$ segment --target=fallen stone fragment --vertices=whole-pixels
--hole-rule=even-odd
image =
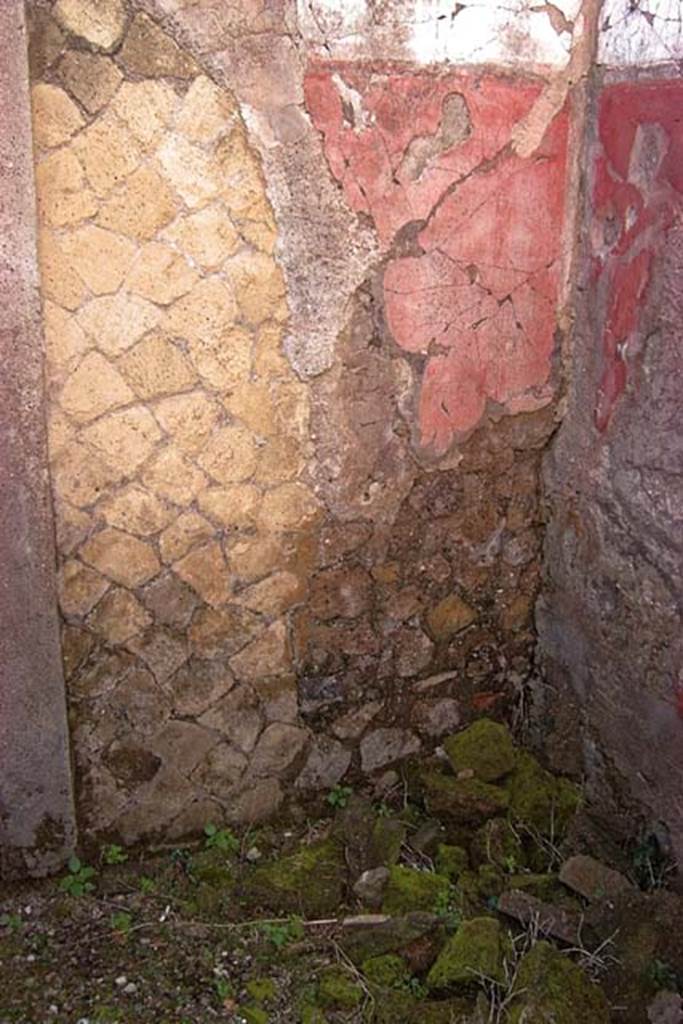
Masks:
[[[521,961],[517,973],[514,997],[509,1005],[507,1019],[510,1024],[550,1024],[609,1024],[610,1015],[605,993],[585,973],[580,967],[548,943],[540,941],[534,944]]]
[[[683,1000],[680,994],[667,991],[660,991],[648,1008],[648,1024],[683,1024]]]
[[[383,894],[390,875],[389,870],[385,867],[382,866],[364,871],[354,885],[353,890],[356,896],[364,903],[369,906],[380,906],[382,901]]]
[[[356,965],[370,957],[392,952],[404,954],[418,943],[429,942],[432,949],[432,959],[443,940],[443,924],[436,914],[416,912],[399,917],[389,917],[385,915],[364,915],[354,918],[345,918],[343,924],[344,933],[340,939],[340,946],[346,954]]]
[[[619,895],[634,888],[625,876],[587,855],[580,854],[571,857],[562,866],[559,877],[561,882],[566,886],[591,901],[602,900],[612,901]]]
[[[545,902],[527,893],[516,890],[502,893],[499,897],[497,907],[500,912],[526,925],[537,920],[540,932],[545,935],[571,946],[579,944],[582,917],[570,911]]]

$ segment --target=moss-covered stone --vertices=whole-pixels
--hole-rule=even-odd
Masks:
[[[447,877],[451,882],[455,882],[458,878],[469,866],[467,851],[462,847],[443,843],[438,845],[436,854],[435,865],[439,873]]]
[[[273,1001],[277,994],[277,990],[274,980],[267,978],[256,978],[247,982],[246,989],[251,999],[258,1004],[267,1003]]]
[[[295,853],[268,864],[256,867],[245,878],[243,884],[243,897],[249,903],[279,913],[300,913],[305,916],[323,916],[335,912],[342,901],[345,869],[341,848],[333,840],[325,840],[302,848]]]
[[[351,978],[349,974],[340,968],[333,967],[326,970],[322,973],[319,980],[317,998],[320,1005],[328,1009],[353,1010],[361,1003],[363,996],[363,989]]]
[[[456,773],[468,770],[472,770],[477,778],[486,782],[495,782],[511,772],[515,766],[515,748],[507,727],[484,717],[464,730],[443,740],[442,744]]]
[[[373,826],[370,843],[370,867],[386,866],[390,868],[398,862],[402,845],[405,841],[406,827],[403,823],[395,819],[378,817]]]
[[[468,870],[461,873],[456,885],[454,903],[461,917],[466,918],[476,917],[481,913],[482,902],[479,890],[479,875],[475,872]]]
[[[448,878],[439,874],[396,865],[390,869],[390,874],[383,900],[383,912],[390,915],[399,915],[414,911],[435,911],[448,899],[449,885]]]
[[[567,904],[567,894],[560,883],[557,874],[548,873],[511,874],[506,881],[506,888],[512,890],[520,890],[548,902],[556,902]]]
[[[491,917],[477,917],[463,923],[455,934],[447,942],[427,975],[427,987],[434,990],[456,987],[471,987],[480,984],[482,977],[503,983],[504,979],[503,963],[507,945],[507,939],[499,922]]]
[[[497,897],[502,893],[505,887],[505,879],[503,873],[492,864],[482,864],[478,871],[478,879],[477,888],[480,895],[486,900]]]
[[[552,775],[544,769],[532,755],[526,752],[519,752],[514,773],[507,782],[511,816],[515,819],[544,836],[551,837],[556,841],[562,838],[572,817],[580,805],[581,795],[578,787],[566,779]]]
[[[425,949],[433,948],[435,956],[443,941],[444,929],[437,915],[423,912],[414,912],[403,916],[392,918],[379,924],[360,926],[346,929],[339,940],[344,953],[357,965],[361,964],[369,958],[392,952],[401,953],[402,950],[412,949],[418,944]]]
[[[245,1005],[241,1005],[237,1011],[238,1016],[248,1024],[269,1024],[270,1019],[268,1013],[260,1007]]]
[[[419,1011],[421,1005],[408,990],[388,989],[371,986],[371,993],[373,997],[373,1002],[368,1008],[364,1019],[373,1024],[410,1024],[420,1018],[414,1015]]]
[[[526,866],[524,847],[520,837],[515,831],[507,819],[502,817],[489,820],[475,832],[470,842],[469,849],[472,862],[475,866],[486,863],[492,864],[500,869],[509,873],[518,872]]]
[[[593,983],[578,966],[546,942],[538,942],[523,958],[517,975],[516,986],[519,995],[513,1002],[509,1011],[509,1024],[608,1024],[610,1017],[606,998],[600,987]]]
[[[457,779],[437,770],[427,770],[422,773],[421,780],[424,800],[429,813],[447,818],[457,824],[479,824],[497,815],[506,813],[509,802],[509,795],[506,790],[475,778]]]
[[[395,988],[407,982],[410,978],[410,974],[404,960],[396,954],[386,954],[381,956],[369,958],[362,963],[362,972],[370,983],[383,988]]]
[[[299,1009],[299,1017],[301,1024],[327,1024],[327,1019],[322,1010],[314,1005],[303,1004]]]
[[[435,1001],[422,1001],[417,1008],[415,1014],[411,1019],[410,1024],[474,1024],[473,1014],[475,1010],[475,1004],[469,999],[459,998]]]

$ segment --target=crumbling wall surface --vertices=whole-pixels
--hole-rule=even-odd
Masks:
[[[657,4],[649,11],[611,2],[603,13],[601,59],[621,66],[604,72],[595,95],[589,147],[581,273],[577,283],[573,367],[567,414],[545,466],[551,513],[545,549],[546,585],[539,611],[540,640],[549,682],[544,709],[553,727],[548,746],[559,764],[567,758],[567,737],[577,762],[586,768],[592,791],[623,839],[642,825],[668,824],[679,860],[683,855],[683,688],[680,608],[683,500],[680,410],[683,396],[680,334],[683,311],[683,124],[683,85],[667,61],[681,54],[681,13],[662,22]]]
[[[378,774],[483,708],[502,708],[532,670],[532,612],[541,573],[540,453],[556,424],[558,309],[565,299],[567,252],[562,236],[568,184],[569,87],[583,71],[583,15],[572,1],[512,15],[503,4],[487,3],[485,32],[466,3],[447,14],[437,5],[218,0],[57,0],[33,5],[33,95],[50,407],[50,455],[57,520],[64,643],[81,815],[86,829],[134,839],[184,833],[210,820],[252,821],[354,774]],[[470,25],[464,54],[458,18]],[[432,65],[449,57],[469,68]]]
[[[0,346],[3,370],[0,385],[0,763],[0,875],[54,871],[72,848],[75,840],[64,685],[60,656],[54,573],[54,542],[46,464],[45,411],[38,278],[36,267],[36,226],[25,22],[22,2],[9,2],[0,6],[0,289]]]

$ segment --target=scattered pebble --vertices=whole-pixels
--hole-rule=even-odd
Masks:
[[[127,978],[124,974],[115,979],[115,983],[117,987],[124,987],[127,983]]]
[[[137,986],[134,982],[130,982],[123,987],[123,993],[127,995],[134,995],[137,991]]]
[[[246,856],[247,861],[252,862],[252,863],[258,861],[262,856],[261,851],[257,847],[253,846],[247,851]]]

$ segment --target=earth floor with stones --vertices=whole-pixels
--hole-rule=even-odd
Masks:
[[[579,787],[546,771],[530,753],[516,746],[505,727],[484,718],[446,741],[433,758],[403,765],[399,783],[383,795],[336,786],[298,825],[272,824],[238,836],[207,821],[203,836],[177,848],[135,851],[114,845],[82,851],[60,879],[11,887],[0,894],[0,1023],[119,1024],[181,1024],[216,1020],[234,1024],[369,1022],[380,1024],[680,1024],[683,969],[682,909],[663,835],[643,831],[624,849],[610,848]]]

